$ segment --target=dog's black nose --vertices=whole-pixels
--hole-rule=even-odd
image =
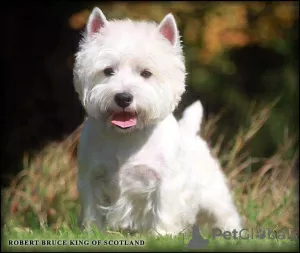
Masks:
[[[117,93],[114,98],[115,101],[117,105],[123,108],[124,108],[128,107],[131,103],[133,99],[133,97],[130,93],[124,92],[122,93]]]

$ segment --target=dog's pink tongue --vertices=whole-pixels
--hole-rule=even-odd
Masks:
[[[120,127],[123,128],[131,127],[136,125],[136,116],[134,114],[127,112],[122,112],[120,113],[114,114],[112,118],[111,123]]]

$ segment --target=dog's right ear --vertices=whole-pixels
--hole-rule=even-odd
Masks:
[[[108,22],[105,16],[101,10],[97,7],[94,7],[94,8],[89,17],[87,24],[87,33],[88,37],[92,37],[95,33],[100,31],[100,29],[104,27]]]

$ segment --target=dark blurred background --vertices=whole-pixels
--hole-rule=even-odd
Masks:
[[[228,141],[238,128],[250,119],[250,106],[253,101],[261,105],[268,104],[278,98],[280,99],[274,108],[270,118],[265,126],[260,131],[249,147],[253,156],[267,156],[276,150],[284,138],[284,131],[287,127],[298,139],[299,129],[299,33],[299,11],[298,2],[161,2],[60,2],[37,2],[11,5],[4,8],[1,15],[2,25],[1,53],[3,62],[2,81],[4,103],[2,108],[4,127],[2,131],[2,178],[6,186],[13,176],[23,168],[23,157],[25,153],[31,155],[52,141],[59,141],[66,137],[82,123],[84,114],[73,88],[72,79],[73,56],[77,49],[80,38],[90,12],[94,6],[100,7],[108,19],[129,17],[133,19],[151,19],[159,22],[167,13],[172,12],[176,18],[183,42],[188,74],[188,90],[175,115],[180,115],[181,110],[196,99],[200,98],[205,108],[205,116],[209,117],[225,110],[223,117],[218,124],[218,131],[225,133]]]

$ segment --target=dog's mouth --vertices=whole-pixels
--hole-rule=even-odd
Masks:
[[[124,112],[113,113],[111,119],[111,123],[116,126],[122,129],[127,129],[132,127],[136,125],[137,123],[137,117],[136,113],[131,112],[127,112],[123,111]]]

